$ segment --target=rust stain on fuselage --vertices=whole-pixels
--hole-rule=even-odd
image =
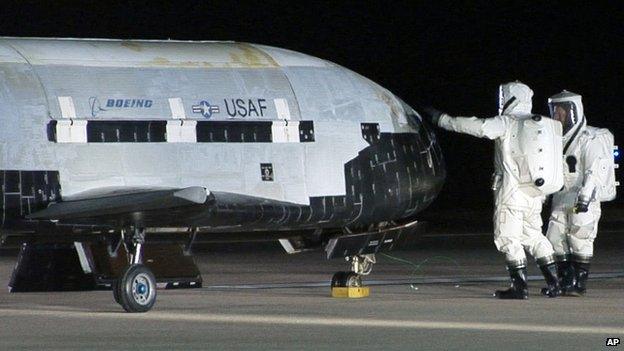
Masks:
[[[390,111],[391,122],[395,130],[400,130],[404,128],[407,122],[404,116],[405,112],[404,109],[394,97],[387,91],[379,89],[376,93],[377,97],[385,104],[387,105]]]
[[[229,54],[231,61],[234,66],[245,67],[278,67],[279,65],[268,55],[262,51],[255,48],[248,44],[244,43],[239,43],[234,47],[241,52],[230,52]]]
[[[225,53],[227,55],[225,60],[219,59],[212,63],[209,56],[202,60],[193,61],[189,60],[183,61],[177,61],[161,56],[157,56],[147,62],[148,65],[170,67],[186,67],[190,68],[197,67],[230,67],[235,68],[239,67],[250,68],[256,68],[279,67],[279,64],[269,55],[262,50],[258,49],[247,43],[234,43],[227,46]],[[145,48],[141,43],[130,41],[124,41],[120,45],[136,52],[143,52]]]
[[[167,66],[172,64],[171,61],[170,61],[166,58],[158,56],[159,57],[155,57],[151,62],[152,64],[157,65],[162,65]]]
[[[380,99],[382,101],[388,106],[390,110],[392,115],[395,119],[399,117],[400,116],[402,112],[399,108],[398,104],[397,103],[387,92],[383,91],[379,91],[378,90],[377,95]]]
[[[213,67],[214,65],[213,63],[205,61],[180,61],[182,62],[171,61],[164,57],[158,56],[151,60],[149,64],[157,66],[174,67]]]
[[[143,50],[143,48],[141,44],[137,42],[133,41],[124,41],[121,43],[121,47],[122,46],[136,52],[142,52]]]

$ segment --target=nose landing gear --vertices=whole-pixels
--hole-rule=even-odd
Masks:
[[[374,254],[369,254],[365,255],[361,255],[349,256],[344,259],[351,263],[351,271],[342,271],[335,273],[332,278],[331,285],[332,288],[337,287],[362,287],[362,277],[371,273],[373,265],[376,261]]]

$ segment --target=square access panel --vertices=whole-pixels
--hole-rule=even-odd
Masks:
[[[273,167],[272,163],[262,163],[260,164],[261,172],[261,176],[263,181],[274,181],[274,178]]]

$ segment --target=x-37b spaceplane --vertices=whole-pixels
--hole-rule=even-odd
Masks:
[[[374,262],[374,253],[391,249],[416,229],[415,215],[434,200],[445,179],[444,162],[434,135],[412,108],[383,87],[335,63],[284,49],[245,43],[68,39],[0,38],[0,231],[3,245],[21,245],[18,261],[9,285],[13,292],[84,289],[112,287],[115,300],[128,312],[144,312],[155,304],[157,286],[180,287],[201,286],[201,277],[190,256],[192,244],[204,241],[278,240],[289,254],[322,247],[327,258],[347,257],[353,269],[333,275],[333,286],[357,286]]]

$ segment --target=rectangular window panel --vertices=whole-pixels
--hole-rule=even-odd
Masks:
[[[80,121],[51,121],[46,125],[48,140],[53,142],[96,143],[144,143],[167,142],[167,121],[162,120],[142,121],[133,120],[107,121],[100,120],[94,121],[78,120]],[[197,121],[195,129],[197,142],[258,143],[273,143],[273,121]],[[313,121],[298,121],[299,142],[315,142]],[[72,137],[77,131],[82,137],[76,140]],[[59,132],[59,123],[63,123],[64,129]],[[72,130],[78,122],[83,123]],[[177,141],[173,135],[171,143]],[[297,142],[296,139],[289,142]]]
[[[104,142],[108,143],[119,142],[166,142],[166,121],[89,121],[87,125],[87,138],[88,142]]]
[[[233,142],[237,143],[246,142],[271,142],[271,128],[272,122],[252,122],[230,121],[201,121],[197,123],[197,142]]]

